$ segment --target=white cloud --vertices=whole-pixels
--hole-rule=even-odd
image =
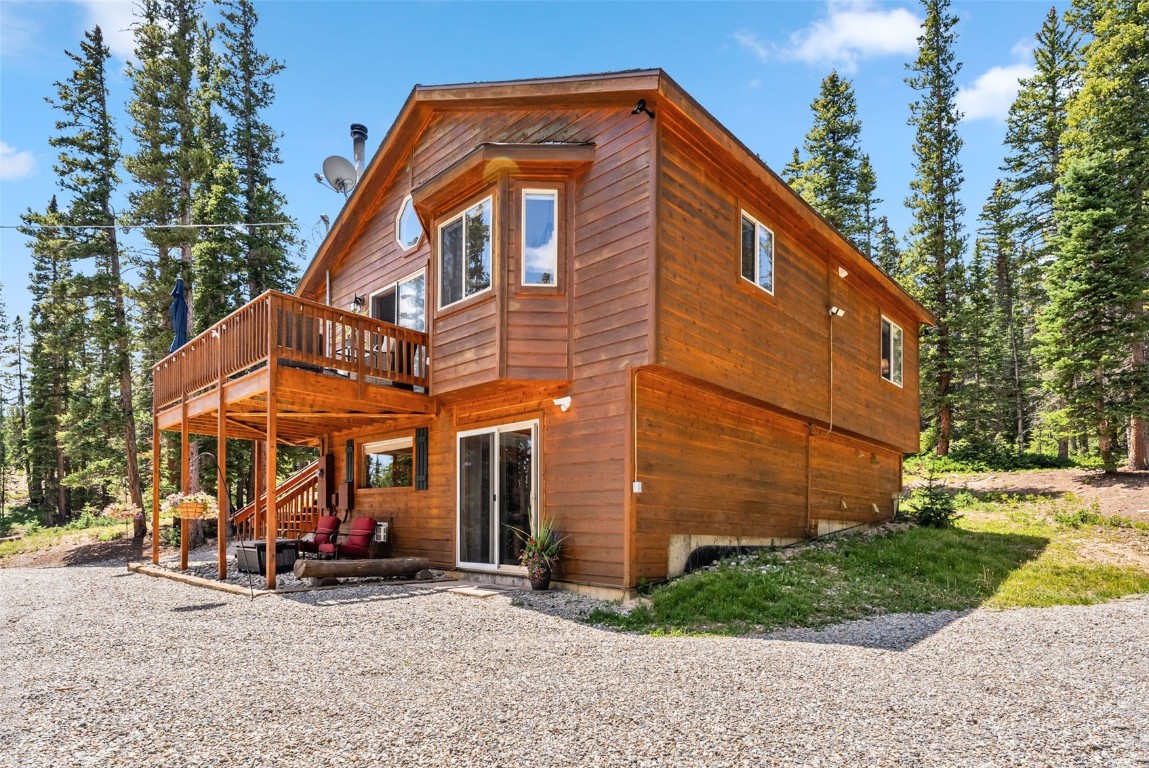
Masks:
[[[988,119],[1005,120],[1019,89],[1019,79],[1031,77],[1035,71],[1030,63],[1017,63],[1010,65],[993,67],[978,77],[971,86],[959,88],[956,98],[956,104],[966,120]]]
[[[32,151],[19,151],[0,140],[0,180],[16,180],[30,175],[36,167]]]
[[[859,59],[900,54],[914,54],[922,20],[906,8],[881,8],[870,0],[831,0],[827,5],[827,16],[813,22],[810,26],[791,35],[789,43],[781,52],[784,57],[812,64],[829,64],[850,72],[855,70]]]
[[[738,42],[740,46],[762,61],[768,60],[770,53],[766,44],[757,37],[753,32],[744,31],[740,31],[733,35],[734,39]]]
[[[100,26],[105,42],[113,56],[123,61],[131,60],[134,49],[134,40],[131,30],[133,19],[133,8],[131,0],[75,0],[85,11],[85,29],[90,29],[94,26]]]

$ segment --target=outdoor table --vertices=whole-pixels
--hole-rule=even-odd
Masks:
[[[249,573],[264,573],[266,569],[266,556],[267,544],[266,540],[246,540],[237,542],[236,551],[237,567],[240,572]],[[296,539],[290,538],[281,538],[275,540],[276,573],[284,573],[291,571],[298,556],[298,544]]]

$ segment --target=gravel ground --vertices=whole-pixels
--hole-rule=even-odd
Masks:
[[[377,585],[249,599],[126,572],[122,566],[0,570],[0,765],[24,768],[75,766],[376,766],[1149,766],[1149,667],[1149,597],[1090,607],[892,616],[815,631],[793,631],[756,638],[645,637],[612,632],[564,619],[590,602],[551,594],[475,598],[444,592],[444,585]]]

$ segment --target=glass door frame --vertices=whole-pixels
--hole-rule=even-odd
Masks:
[[[456,564],[458,568],[525,575],[527,570],[524,566],[499,565],[499,512],[498,499],[502,493],[499,460],[501,444],[497,437],[502,433],[530,429],[532,442],[531,461],[531,486],[529,520],[532,526],[538,523],[541,473],[541,428],[539,419],[527,420],[456,432],[455,476],[455,508]],[[462,455],[462,442],[464,438],[483,434],[492,435],[494,449],[491,454],[488,470],[491,476],[491,496],[488,500],[491,510],[491,539],[494,564],[462,561],[463,536],[462,531],[462,471],[459,465]]]

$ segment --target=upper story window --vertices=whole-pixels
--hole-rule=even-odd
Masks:
[[[741,216],[741,273],[743,277],[771,294],[774,294],[774,233],[744,211]]]
[[[421,332],[426,331],[425,292],[425,276],[422,270],[371,295],[370,300],[370,313],[373,318]]]
[[[439,307],[443,308],[491,288],[492,264],[492,197],[487,198],[441,225],[439,229]]]
[[[903,329],[885,317],[881,317],[881,378],[899,386],[903,386]]]
[[[522,286],[557,286],[558,254],[558,192],[554,190],[523,190],[522,209]]]
[[[410,437],[367,444],[363,446],[364,470],[361,487],[366,488],[378,488],[411,487],[413,477],[413,441]]]
[[[408,195],[403,202],[396,217],[396,240],[403,250],[410,250],[418,244],[423,232],[422,227],[414,207],[412,196]]]

